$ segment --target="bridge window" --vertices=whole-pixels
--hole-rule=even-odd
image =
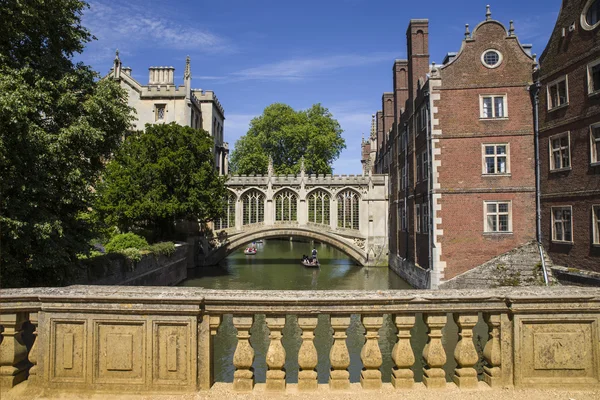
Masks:
[[[235,226],[235,212],[236,196],[232,193],[226,198],[227,204],[224,217],[219,219],[215,221],[215,230],[220,230],[230,228]]]
[[[264,203],[265,195],[255,189],[244,194],[242,198],[243,204],[243,225],[253,224],[255,223],[264,222]]]
[[[309,195],[308,202],[308,218],[309,222],[320,224],[329,225],[330,223],[330,198],[329,194],[322,190],[318,190],[313,192]]]
[[[275,197],[276,208],[275,221],[297,221],[297,197],[295,193],[286,190],[278,193]]]
[[[337,197],[338,207],[338,227],[359,230],[359,197],[357,193],[350,190],[342,191]]]

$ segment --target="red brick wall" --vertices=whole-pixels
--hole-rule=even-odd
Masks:
[[[564,1],[556,24],[547,46],[540,60],[540,67],[537,75],[542,85],[539,96],[540,124],[540,145],[542,208],[542,229],[544,246],[555,264],[569,267],[585,269],[600,272],[600,247],[594,245],[591,220],[592,206],[600,204],[600,166],[590,165],[590,148],[589,126],[600,121],[600,95],[588,95],[587,63],[600,59],[600,26],[590,31],[583,29],[579,19],[587,0]],[[557,172],[550,172],[550,162],[549,137],[562,132],[570,132],[570,144],[571,166],[568,170]],[[571,206],[573,222],[573,242],[569,244],[552,242],[552,225],[551,210],[552,206]],[[548,84],[566,75],[568,85],[568,105],[549,111],[547,91]],[[568,29],[574,21],[574,30]]]

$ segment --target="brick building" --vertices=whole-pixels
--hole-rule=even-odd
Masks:
[[[467,27],[460,51],[448,54],[441,66],[430,65],[428,43],[428,20],[411,20],[407,30],[407,60],[395,60],[393,67],[393,92],[384,94],[382,104],[382,131],[389,128],[389,141],[384,134],[376,156],[376,171],[390,172],[390,266],[416,287],[455,287],[466,286],[497,258],[511,254],[530,270],[540,261],[535,250],[535,187],[532,112],[529,92],[535,60],[530,54],[530,46],[520,45],[512,26],[507,30],[500,22],[491,19],[491,13],[488,8],[485,19],[470,33]]]
[[[541,174],[541,195],[542,215],[541,226],[544,245],[555,265],[591,271],[600,272],[600,0],[564,0],[557,21],[547,46],[540,59],[540,65],[536,75],[541,85],[539,93],[539,147]]]

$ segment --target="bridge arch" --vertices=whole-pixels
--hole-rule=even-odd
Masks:
[[[355,261],[358,265],[367,265],[368,259],[367,253],[355,244],[340,237],[325,231],[314,229],[304,226],[266,226],[261,228],[239,233],[233,236],[220,247],[207,255],[205,265],[215,265],[236,250],[254,241],[259,240],[277,238],[301,237],[318,241],[329,245],[341,251]]]

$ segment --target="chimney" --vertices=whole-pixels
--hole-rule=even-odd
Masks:
[[[402,110],[405,108],[409,93],[408,84],[408,60],[395,60],[393,71],[394,101],[395,105],[394,116],[394,121],[398,124],[401,118]]]
[[[412,113],[412,105],[417,93],[417,84],[420,77],[425,81],[429,68],[428,29],[428,19],[411,19],[406,33],[407,37],[408,57],[408,85],[410,89],[409,95],[411,108]]]
[[[393,101],[394,97],[394,93],[390,92],[384,92],[382,98],[383,122],[383,141],[384,145],[387,144],[387,136],[390,130],[393,126],[394,120],[394,103]]]
[[[174,85],[174,67],[149,67],[149,85]]]

